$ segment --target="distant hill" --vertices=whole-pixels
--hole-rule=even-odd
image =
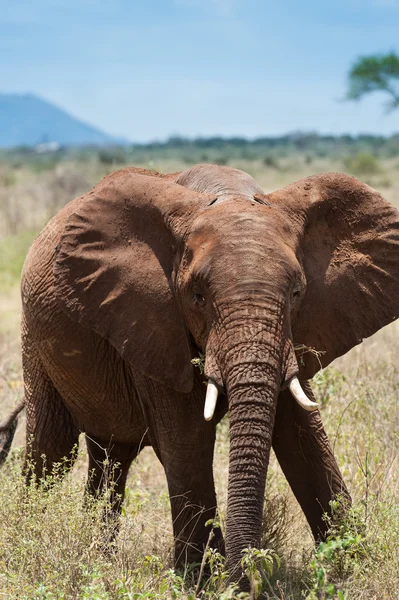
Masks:
[[[113,137],[92,126],[85,123],[71,116],[67,112],[48,102],[32,94],[0,94],[0,147],[34,146],[45,143],[54,142],[62,146],[103,145],[119,144],[125,141]]]

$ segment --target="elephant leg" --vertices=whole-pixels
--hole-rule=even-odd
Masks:
[[[89,457],[88,474],[88,478],[86,490],[90,495],[97,497],[104,493],[108,489],[110,490],[109,507],[104,516],[107,518],[111,516],[117,519],[120,514],[123,501],[128,473],[131,464],[143,447],[143,444],[124,444],[116,443],[111,441],[107,442],[92,438],[86,434],[86,441]]]
[[[169,448],[158,448],[156,452],[164,467],[167,479],[171,507],[173,528],[175,543],[175,564],[179,566],[188,563],[197,563],[201,562],[204,550],[208,542],[213,547],[224,553],[224,543],[220,528],[214,529],[212,539],[208,539],[211,529],[206,523],[215,518],[217,503],[212,469],[213,455],[213,443],[210,443],[209,436],[197,436],[197,432],[186,431],[184,435],[191,443],[190,447],[176,439],[173,445],[173,451]]]
[[[29,483],[33,475],[37,481],[53,471],[55,463],[63,463],[64,468],[61,474],[72,467],[76,457],[76,452],[72,452],[79,442],[79,430],[63,401],[44,369],[39,357],[30,357],[28,364],[25,356],[24,367],[24,372],[26,407],[27,422],[26,431],[26,445],[25,458],[23,470]]]
[[[214,536],[209,539],[211,528],[205,524],[215,518],[217,504],[212,465],[216,432],[215,420],[206,423],[203,416],[205,389],[201,381],[197,381],[191,394],[165,393],[165,388],[158,388],[156,383],[147,383],[147,389],[151,385],[146,407],[153,397],[159,397],[156,406],[159,410],[154,410],[154,401],[148,409],[146,417],[149,424],[149,438],[154,449],[165,470],[170,498],[175,546],[175,565],[201,562],[204,550],[209,540],[210,546],[224,553],[224,542],[220,528],[214,528]]]
[[[308,412],[302,409],[293,398],[288,390],[284,390],[279,396],[273,436],[273,448],[282,469],[294,494],[304,512],[316,541],[324,540],[329,526],[323,518],[324,513],[331,515],[330,501],[340,496],[345,506],[351,505],[351,499],[332,451],[319,411]],[[309,398],[314,399],[310,384],[306,382],[303,386]]]

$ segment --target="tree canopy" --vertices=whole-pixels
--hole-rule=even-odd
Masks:
[[[387,54],[379,54],[359,57],[350,69],[348,76],[348,86],[347,99],[352,100],[359,100],[368,94],[378,91],[384,92],[389,96],[389,100],[387,104],[387,110],[391,111],[399,107],[399,56],[394,52]]]

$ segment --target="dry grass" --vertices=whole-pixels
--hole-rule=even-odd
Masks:
[[[336,533],[336,540],[314,552],[310,531],[273,456],[268,476],[265,534],[263,544],[277,552],[281,560],[265,589],[266,597],[283,600],[304,598],[395,599],[399,597],[399,420],[398,324],[391,324],[317,377],[314,388],[322,407],[322,415],[339,463],[354,500],[355,510]],[[195,597],[196,579],[190,572],[179,574],[172,571],[172,530],[165,477],[161,466],[149,448],[141,453],[129,475],[128,489],[117,547],[106,546],[101,522],[102,506],[81,509],[87,456],[82,448],[74,471],[50,490],[32,488],[26,490],[20,473],[24,426],[23,417],[18,428],[12,456],[0,474],[0,598],[74,599],[167,598],[236,598],[234,592],[223,592],[223,570],[217,557],[213,558],[212,578],[199,586]],[[0,414],[4,416],[22,393],[18,329],[19,308],[18,269],[29,237],[25,230],[37,230],[45,219],[62,204],[94,183],[81,165],[67,166],[74,174],[72,189],[59,196],[53,193],[57,174],[18,176],[17,189],[7,196],[7,188],[0,189],[0,213],[13,216],[8,223],[4,217],[0,239],[0,254],[8,253],[6,262],[0,258]],[[299,155],[276,170],[254,162],[237,165],[251,172],[267,190],[275,189],[313,172],[342,169],[342,165],[320,160],[309,167]],[[222,524],[226,505],[228,457],[228,427],[225,421],[219,428],[215,462],[215,473]],[[399,172],[393,163],[385,162],[376,176],[386,186],[370,181],[391,201],[399,200]],[[178,170],[182,164],[166,163],[153,166],[164,171]],[[100,174],[93,166],[91,173]]]

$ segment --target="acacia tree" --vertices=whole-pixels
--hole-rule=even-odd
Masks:
[[[387,105],[387,111],[389,112],[399,107],[399,56],[394,52],[385,55],[379,54],[359,57],[353,65],[348,75],[348,89],[346,97],[350,100],[360,100],[363,96],[376,91],[381,91],[386,93],[390,97]]]

